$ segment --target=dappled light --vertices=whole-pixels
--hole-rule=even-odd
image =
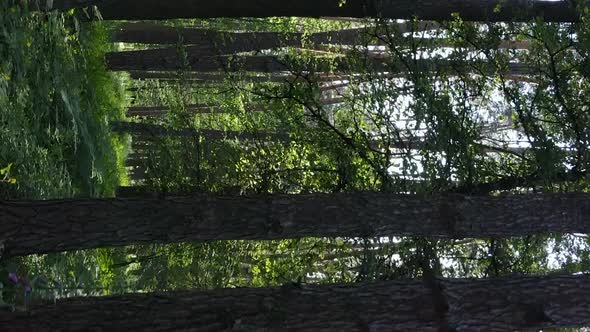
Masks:
[[[587,1],[414,1],[302,0],[295,2],[237,0],[219,1],[184,0],[52,1],[4,0],[0,2],[0,331],[84,331],[88,330],[193,331],[587,331],[590,324],[590,82],[590,11]]]

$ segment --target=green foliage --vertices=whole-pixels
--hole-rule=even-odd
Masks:
[[[321,18],[280,17],[273,17],[269,18],[224,18],[202,19],[182,19],[158,21],[153,23],[182,27],[190,26],[195,27],[201,27],[215,30],[228,31],[253,31],[294,32],[313,33],[334,30],[339,30],[349,28],[355,25],[355,23],[341,20],[333,20]]]
[[[12,165],[13,164],[7,164],[9,165],[1,169],[0,170],[0,177],[3,177],[0,179],[0,183],[4,183],[11,184],[13,185],[17,183],[17,180],[14,178],[10,177],[10,172]]]
[[[438,31],[419,32],[419,22],[409,22],[410,33],[404,33],[389,22],[366,22],[369,34],[351,49],[322,52],[289,48],[270,51],[286,67],[285,81],[270,81],[274,73],[267,73],[268,82],[252,82],[252,73],[230,72],[210,86],[186,79],[175,83],[148,81],[138,82],[137,100],[146,105],[165,105],[171,108],[165,116],[141,121],[179,128],[214,129],[251,133],[282,133],[289,139],[285,141],[261,139],[239,140],[220,140],[203,137],[150,137],[148,156],[143,160],[146,173],[138,182],[155,191],[188,193],[198,191],[237,194],[328,192],[374,190],[401,193],[438,193],[453,192],[491,194],[526,191],[531,188],[549,191],[586,187],[579,173],[572,182],[566,170],[577,158],[560,147],[566,142],[574,143],[582,137],[571,131],[573,121],[550,105],[556,105],[555,82],[533,85],[514,79],[506,72],[512,62],[519,61],[536,68],[547,67],[547,53],[540,49],[535,52],[517,52],[504,46],[508,40],[529,40],[531,31],[537,31],[540,40],[564,46],[570,37],[558,27],[535,23],[515,25],[467,23],[457,19]],[[501,240],[425,241],[419,238],[371,239],[352,239],[344,244],[344,254],[330,263],[321,260],[328,254],[324,249],[302,266],[304,244],[290,241],[275,243],[276,249],[286,246],[299,255],[299,260],[288,260],[279,254],[269,257],[261,250],[250,268],[249,285],[276,285],[288,280],[300,282],[299,268],[315,262],[331,273],[317,272],[315,282],[389,279],[420,276],[422,265],[414,248],[427,244],[435,247],[440,260],[445,261],[439,273],[453,277],[492,276],[551,273],[557,269],[549,249],[555,237],[544,235]],[[575,82],[565,79],[561,91],[568,104],[583,108],[584,72],[574,67]],[[186,106],[200,103],[215,105],[217,112],[205,114],[191,114]],[[321,78],[327,74],[334,75],[333,83],[346,85],[345,89],[328,92]],[[530,142],[530,148],[510,145],[511,135]],[[251,30],[276,30],[267,26],[272,19],[261,23],[257,20]],[[384,48],[383,54],[369,52],[367,45],[379,42]],[[564,71],[566,62],[583,59],[565,57],[555,59]],[[384,75],[378,70],[405,73],[401,78]],[[580,126],[587,126],[585,115],[575,113]],[[585,270],[575,258],[569,266],[573,269]],[[297,268],[293,274],[283,274],[288,263]],[[225,244],[213,243],[206,250],[224,249]],[[427,53],[442,46],[454,48],[445,52]],[[573,257],[583,248],[570,249],[567,257]],[[535,72],[532,76],[542,82],[548,79]],[[339,98],[339,103],[326,104],[328,98]],[[227,269],[224,273],[241,275],[237,270]],[[216,27],[232,31],[236,26]],[[212,27],[223,20],[209,21]],[[290,22],[284,31],[295,28]],[[168,269],[161,265],[158,274]],[[245,247],[233,247],[239,253]]]
[[[0,94],[2,134],[0,165],[10,165],[0,175],[18,178],[17,184],[0,183],[7,197],[49,198],[76,195],[109,196],[120,182],[161,196],[199,192],[238,195],[286,193],[380,191],[395,193],[446,194],[454,192],[493,195],[540,191],[588,190],[588,88],[589,26],[586,15],[570,29],[564,25],[535,22],[522,24],[468,23],[458,18],[426,33],[415,20],[404,29],[386,20],[346,22],[293,18],[185,20],[164,23],[177,26],[194,26],[227,31],[266,31],[311,33],[365,25],[368,34],[352,46],[316,45],[305,39],[305,49],[281,48],[246,55],[272,55],[285,66],[281,73],[255,73],[238,71],[241,54],[232,56],[235,69],[204,82],[187,73],[189,59],[184,44],[175,45],[181,60],[176,82],[148,80],[130,82],[125,76],[106,73],[102,58],[110,47],[106,25],[79,23],[71,15],[25,13],[16,8],[2,13],[3,23],[11,33],[1,35]],[[588,239],[580,235],[543,235],[500,239],[433,240],[416,237],[331,239],[315,238],[268,241],[223,241],[109,248],[27,257],[0,271],[33,278],[43,276],[48,282],[31,293],[40,297],[117,294],[126,292],[229,287],[260,287],[296,283],[350,282],[422,277],[425,248],[431,248],[436,257],[429,258],[437,274],[447,277],[489,277],[589,272]],[[125,120],[188,130],[186,137],[144,134],[110,135],[108,125],[111,120]],[[159,117],[124,119],[126,86],[133,91],[134,106],[164,106],[170,109]],[[211,138],[199,131],[212,129],[251,136],[247,139]],[[5,298],[16,304],[23,285],[5,288]],[[124,158],[130,152],[137,171],[127,180]],[[526,65],[532,72],[513,74],[509,69],[515,63]],[[525,40],[528,50],[510,50],[505,44]],[[207,105],[210,112],[196,112],[193,105]],[[28,43],[40,46],[37,52]]]
[[[79,295],[98,295],[117,294],[136,291],[156,291],[190,289],[206,289],[226,287],[259,287],[284,284],[295,280],[301,283],[314,282],[342,282],[351,281],[353,276],[345,265],[352,245],[339,239],[335,241],[320,239],[299,239],[295,240],[265,241],[218,241],[207,243],[129,246],[124,248],[98,249],[47,255],[26,257],[20,266],[26,266],[27,270],[17,271],[20,276],[43,276],[47,281],[46,286],[33,289],[33,296],[51,298]],[[334,259],[340,256],[341,262]],[[2,273],[16,268],[12,267]]]
[[[0,193],[2,197],[50,198],[77,195],[112,195],[118,183],[122,154],[116,155],[115,145],[120,144],[109,137],[108,120],[122,117],[125,101],[122,88],[123,84],[105,70],[103,62],[104,52],[109,49],[106,31],[97,24],[81,24],[74,16],[54,12],[46,14],[29,12],[23,7],[12,1],[3,1],[0,5],[0,24],[2,28],[0,38],[0,164],[12,163],[12,174],[19,180],[16,186],[2,187]]]

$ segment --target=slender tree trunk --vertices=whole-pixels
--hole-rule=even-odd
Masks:
[[[139,106],[129,107],[126,114],[128,116],[154,117],[166,115],[170,110],[170,108],[166,106],[162,105],[163,106]],[[222,108],[218,106],[206,104],[198,104],[196,105],[187,105],[185,108],[186,112],[193,114],[221,114],[228,112]],[[246,111],[249,112],[264,112],[264,107],[253,105],[255,106],[248,107]]]
[[[456,238],[525,235],[550,232],[557,233],[590,233],[590,193],[522,195],[496,197],[455,195],[429,197],[378,193],[280,195],[247,197],[241,196],[222,196],[199,194],[187,197],[178,197],[119,199],[92,199],[37,201],[0,201],[0,242],[4,243],[6,256],[145,243],[156,243],[240,239],[252,240],[313,237],[414,235]]]
[[[523,176],[507,176],[494,181],[457,187],[451,190],[452,192],[459,193],[469,193],[481,195],[484,195],[494,191],[502,191],[511,190],[517,188],[532,188],[541,183],[548,181],[552,183],[559,183],[576,182],[588,176],[588,172],[586,171],[582,172],[570,171],[568,172],[560,172],[549,177],[535,172],[531,174]]]
[[[226,74],[218,72],[181,72],[181,73],[173,71],[129,71],[131,79],[150,79],[174,81],[178,81],[182,79],[191,81],[222,82],[227,79],[235,80],[236,77],[228,77]],[[288,75],[248,75],[238,77],[241,80],[249,82],[281,82],[295,77]]]
[[[185,69],[198,72],[209,72],[222,71],[235,72],[239,71],[267,73],[277,73],[288,72],[291,68],[291,64],[274,56],[238,56],[234,57],[226,56],[203,57],[197,53],[193,53],[193,47],[189,45],[186,49],[187,53],[187,61],[188,68],[183,68],[184,62],[178,55],[177,50],[171,48],[107,53],[106,58],[108,69],[114,71],[175,71]],[[308,62],[305,69],[317,72],[328,72],[331,67],[331,59],[317,59]],[[334,60],[337,71],[345,71],[350,68],[347,62],[342,60]],[[377,62],[376,65],[381,72],[387,69]]]
[[[305,65],[298,65],[294,62],[274,56],[243,56],[229,57],[225,56],[213,57],[203,57],[192,54],[189,47],[187,59],[188,66],[187,70],[198,72],[213,72],[217,71],[273,73],[271,74],[305,71],[317,73],[344,73],[359,72],[357,66],[351,65],[345,57],[331,59],[319,57],[306,61]],[[174,71],[182,69],[182,64],[175,50],[154,49],[156,50],[146,50],[108,53],[106,57],[109,70],[116,71]],[[390,72],[391,70],[387,64],[387,58],[369,57],[361,70],[377,72]],[[417,70],[429,71],[446,67],[452,69],[456,67],[451,63],[441,61],[420,60],[417,64]],[[530,68],[525,64],[512,62],[507,70],[509,75],[525,75],[530,73]],[[475,69],[460,67],[462,71]],[[402,69],[398,74],[403,74],[406,70]]]
[[[149,194],[150,194],[150,192],[147,187],[143,186],[121,186],[117,188],[116,192],[116,196],[120,198],[129,197],[138,197],[136,196],[144,197]],[[154,193],[152,197],[158,197],[158,193]]]
[[[172,71],[129,71],[131,79],[144,80],[150,79],[165,80],[180,80],[182,77],[188,80],[203,81],[222,81],[227,77],[222,73],[215,72],[213,73],[180,73]]]
[[[395,19],[414,19],[437,21],[453,19],[453,14],[457,12],[464,21],[528,21],[540,16],[546,21],[565,22],[578,20],[578,17],[570,1],[549,2],[545,1],[491,0],[487,1],[475,0],[457,0],[445,1],[423,0],[387,0],[381,1],[349,0],[345,1],[337,0],[304,0],[285,2],[270,0],[232,0],[216,1],[194,0],[170,0],[166,1],[156,0],[53,0],[53,8],[62,9],[85,6],[92,4],[97,5],[103,19],[140,20],[150,20],[184,18],[243,17],[266,17],[281,16],[318,17],[322,16],[337,17],[375,17]]]
[[[221,82],[226,79],[233,81],[254,82],[292,82],[303,79],[303,78],[279,72],[269,73],[261,75],[249,75],[229,76],[225,73],[219,72],[205,73],[207,72],[183,72],[181,76],[178,72],[172,71],[145,71],[133,70],[129,72],[131,79],[144,80],[157,80],[170,83],[179,82],[183,78],[189,81],[214,83]],[[526,76],[530,72],[525,66],[518,66],[514,65],[515,74],[509,74],[504,77],[508,80],[514,80],[532,83],[536,83],[536,81]],[[336,81],[344,81],[349,79],[348,75],[321,73],[308,79],[318,82],[330,83]],[[388,74],[379,76],[385,78],[391,78],[400,77],[400,74]]]
[[[250,140],[260,140],[284,143],[288,143],[292,141],[288,134],[284,133],[260,132],[252,133],[232,131],[226,131],[207,129],[179,128],[167,127],[160,125],[138,122],[113,122],[111,128],[113,132],[120,133],[126,133],[138,137],[162,137],[166,136],[173,137],[198,137],[202,136],[206,139],[214,140],[227,139]],[[409,149],[420,149],[424,148],[425,140],[420,137],[406,137],[401,140],[396,140],[386,144],[388,148]],[[375,149],[383,149],[386,143],[381,140],[375,139],[367,139],[364,143]],[[345,100],[341,98],[334,98],[322,101],[323,105],[337,104]],[[304,137],[301,142],[309,142]]]
[[[333,45],[321,44],[313,47],[314,50],[344,55],[348,54],[353,50],[363,50],[369,54],[379,55],[385,52],[381,50],[367,52],[370,47],[388,45],[388,42],[383,41],[378,44],[358,46],[360,45],[351,46],[349,45]],[[523,41],[505,40],[500,42],[497,46],[498,49],[521,50],[530,50],[530,41]],[[453,42],[440,38],[425,38],[420,40],[428,43],[428,49],[447,48],[455,48],[456,46]],[[396,41],[391,41],[391,43],[395,45]]]
[[[134,181],[139,182],[137,181],[141,181],[145,179],[145,174],[146,170],[145,167],[141,166],[139,167],[135,167],[128,172],[129,177]]]
[[[261,75],[237,75],[229,76],[221,72],[214,72],[210,73],[204,72],[184,72],[180,74],[178,72],[170,71],[130,71],[130,75],[132,79],[151,79],[168,81],[172,82],[181,80],[181,78],[191,81],[217,82],[221,82],[227,79],[233,81],[256,82],[290,82],[303,79],[300,77],[278,72]],[[323,74],[314,76],[312,79],[317,82],[332,82],[346,79],[344,76],[335,74]]]
[[[137,167],[145,165],[147,162],[147,158],[137,158],[131,157],[126,160],[125,161],[125,166],[128,167]]]
[[[555,277],[540,277],[489,279],[483,280],[443,279],[435,281],[436,291],[419,281],[386,281],[348,285],[324,285],[318,286],[294,285],[272,288],[242,288],[145,294],[134,294],[100,297],[85,297],[61,299],[54,303],[35,305],[26,312],[0,311],[0,329],[7,332],[28,331],[82,331],[91,330],[134,331],[365,331],[454,331],[462,332],[481,331],[529,331],[567,327],[582,327],[590,323],[590,278],[586,276],[559,276]],[[437,306],[435,296],[443,297],[444,307]]]
[[[113,36],[115,42],[145,43],[152,44],[178,44],[181,40],[184,45],[199,45],[202,56],[209,56],[270,49],[289,46],[302,47],[306,41],[313,44],[334,44],[353,45],[358,44],[361,39],[367,32],[364,28],[338,30],[311,34],[306,36],[302,33],[260,32],[231,32],[197,28],[176,28],[145,23],[127,23],[119,28]]]
[[[227,131],[208,129],[178,128],[167,127],[155,124],[132,122],[113,122],[111,128],[114,132],[121,133],[125,133],[137,136],[150,137],[161,137],[165,136],[182,137],[197,137],[202,136],[206,139],[216,140],[223,139],[228,139],[251,140],[257,139],[283,141],[289,141],[288,135],[273,133],[260,132],[254,133],[249,133],[233,131]]]
[[[358,45],[366,35],[372,33],[371,29],[361,28],[336,30],[305,35],[301,33],[269,32],[235,32],[223,31],[200,28],[178,28],[142,22],[143,23],[127,23],[118,28],[113,35],[113,42],[120,42],[155,44],[176,44],[180,42],[186,45],[200,45],[205,55],[213,55],[228,54],[289,46],[294,47],[302,47],[306,44],[315,45],[319,44]],[[418,22],[415,26],[411,23],[392,23],[399,33],[426,31],[440,28],[438,24],[433,22]]]
[[[274,56],[249,56],[232,58],[227,56],[211,57],[203,57],[198,54],[193,54],[193,47],[190,46],[186,48],[187,54],[188,68],[183,68],[183,62],[178,55],[177,50],[171,48],[107,53],[106,58],[108,69],[114,71],[126,71],[130,70],[139,71],[175,71],[185,69],[192,71],[205,72],[225,71],[234,72],[239,71],[242,67],[244,71],[259,72],[283,72],[288,70],[288,66],[280,61]]]
[[[170,108],[167,106],[161,105],[163,106],[133,106],[128,108],[126,112],[127,116],[161,116],[165,115],[169,112]],[[223,111],[211,105],[205,104],[197,104],[193,105],[188,105],[184,108],[187,112],[195,114],[202,113],[223,113]]]

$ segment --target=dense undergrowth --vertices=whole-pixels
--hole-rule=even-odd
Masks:
[[[73,197],[97,197],[112,196],[119,185],[127,181],[124,165],[129,143],[126,138],[111,134],[109,122],[123,118],[128,102],[126,91],[127,79],[124,75],[107,72],[103,55],[112,48],[108,27],[100,22],[82,23],[71,13],[46,13],[30,11],[14,1],[0,1],[0,199],[43,199]],[[73,269],[88,261],[83,253],[79,255],[23,258],[2,262],[0,269],[3,276],[15,273],[22,275],[37,272],[35,261],[50,260],[45,269],[55,269],[54,273],[63,276],[68,267]],[[23,302],[23,297],[18,295],[20,289],[18,284],[13,287],[3,278],[0,284],[0,306],[6,302],[16,304]],[[34,289],[43,279],[31,277],[30,281]],[[49,278],[45,287],[53,287],[55,282]]]
[[[104,53],[112,47],[108,42],[108,30],[99,23],[80,23],[72,14],[31,12],[11,1],[1,1],[0,6],[0,169],[11,165],[7,181],[0,182],[0,198],[16,198],[41,199],[77,196],[111,196],[124,176],[123,158],[126,148],[121,139],[109,134],[109,121],[123,117],[127,99],[125,95],[125,78],[105,71]]]

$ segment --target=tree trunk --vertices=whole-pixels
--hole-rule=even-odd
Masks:
[[[206,139],[215,140],[227,139],[250,140],[260,140],[285,143],[290,143],[292,140],[287,133],[259,132],[252,133],[233,131],[225,131],[209,129],[179,128],[168,127],[154,124],[138,122],[113,122],[111,126],[112,131],[118,133],[126,133],[138,137],[162,137],[166,136],[175,137],[198,137],[202,136]],[[403,137],[401,140],[397,139],[391,142],[386,143],[381,140],[368,138],[363,142],[373,149],[395,148],[400,149],[423,149],[425,145],[425,140],[421,137]],[[321,105],[327,105],[336,104],[344,101],[343,98],[338,97],[331,99],[323,100]],[[310,142],[310,140],[303,138],[300,142]]]
[[[374,32],[370,29],[362,28],[335,30],[305,35],[301,33],[273,32],[235,32],[223,31],[200,28],[178,28],[141,22],[143,23],[127,23],[118,28],[112,36],[114,42],[120,42],[154,44],[176,44],[180,42],[185,45],[199,45],[204,56],[208,56],[271,49],[288,46],[295,47],[302,47],[307,44],[316,45],[322,44],[339,45],[357,45],[361,42],[363,37]],[[414,27],[412,23],[387,23],[394,25],[397,32],[401,33],[427,31],[440,28],[439,24],[432,22],[418,22]]]
[[[130,71],[130,78],[138,80],[145,80],[149,79],[164,80],[174,81],[179,80],[183,78],[188,80],[221,82],[227,78],[223,73],[216,72],[212,73],[180,73],[172,71]]]
[[[280,73],[273,73],[262,75],[237,75],[229,76],[221,72],[213,72],[209,73],[205,72],[184,72],[180,74],[174,71],[129,71],[131,79],[150,79],[173,82],[183,79],[191,81],[218,82],[222,82],[227,79],[233,81],[256,82],[291,82],[304,79],[300,77],[292,75]],[[320,82],[332,82],[346,79],[346,76],[338,75],[324,74],[312,77],[313,81]]]
[[[255,240],[312,237],[337,237],[410,235],[455,238],[524,235],[543,233],[590,233],[590,193],[520,195],[495,197],[454,195],[429,197],[380,193],[278,195],[246,197],[242,196],[221,196],[202,194],[184,197],[117,199],[90,199],[35,201],[0,201],[0,242],[4,242],[6,256],[136,244],[241,239]]]
[[[376,72],[391,72],[392,68],[388,66],[386,57],[367,57],[364,64],[365,68],[359,68],[355,65],[351,65],[346,57],[340,57],[332,59],[319,57],[307,60],[305,65],[298,65],[296,62],[270,55],[256,56],[240,56],[230,57],[226,56],[204,57],[193,55],[189,46],[187,52],[188,68],[183,68],[182,62],[179,58],[176,49],[157,49],[107,53],[106,58],[108,69],[112,71],[174,71],[184,69],[197,72],[252,72],[278,74],[303,71],[317,73],[357,73],[361,70]],[[458,68],[452,63],[442,60],[433,61],[429,60],[418,60],[415,70],[430,71],[442,68],[459,71],[475,71],[471,66],[465,66]],[[530,68],[524,63],[510,63],[506,73],[513,75],[523,75],[530,74]],[[408,70],[402,67],[402,70],[396,69],[400,75]]]
[[[126,114],[128,117],[133,116],[161,116],[165,115],[169,112],[170,108],[166,106],[162,105],[163,106],[133,106],[128,108]],[[194,114],[203,113],[223,113],[223,111],[217,107],[211,105],[205,104],[196,104],[194,105],[186,105],[185,110],[190,113]]]
[[[253,140],[257,139],[283,141],[289,141],[289,136],[280,134],[263,132],[251,133],[232,131],[227,131],[208,129],[180,128],[167,127],[160,125],[146,123],[130,122],[113,122],[111,128],[113,132],[120,133],[125,133],[137,136],[152,137],[161,137],[165,136],[182,137],[197,137],[202,136],[206,139],[216,140],[225,139]]]
[[[175,71],[184,69],[199,72],[213,72],[218,71],[239,72],[237,71],[268,73],[283,73],[291,70],[291,64],[275,56],[238,56],[234,57],[226,56],[202,57],[197,51],[196,55],[192,46],[186,47],[187,54],[188,68],[183,68],[183,62],[175,48],[140,50],[136,51],[112,52],[106,54],[107,68],[112,71]],[[317,72],[329,72],[332,60],[319,58],[309,61],[305,69]],[[345,71],[350,68],[347,62],[342,60],[334,60],[336,71]],[[380,71],[384,71],[385,67],[375,64]]]
[[[435,290],[418,281],[385,281],[347,285],[324,285],[318,286],[292,285],[270,288],[242,288],[143,294],[133,294],[99,297],[85,297],[61,299],[54,303],[33,305],[27,312],[0,311],[0,330],[8,332],[27,331],[203,331],[434,331],[531,331],[567,327],[582,327],[590,323],[590,277],[573,276],[510,278],[477,280],[455,279],[441,279],[434,282]],[[443,305],[438,307],[436,297],[442,297]]]
[[[126,115],[129,117],[134,116],[147,117],[151,117],[164,116],[170,111],[169,107],[163,105],[161,106],[134,106],[127,109]],[[195,105],[187,105],[185,108],[186,112],[190,114],[221,114],[228,112],[219,106],[207,104],[197,104]],[[263,112],[264,108],[255,105],[246,109],[246,112]]]
[[[202,56],[209,56],[270,49],[289,46],[296,47],[302,47],[306,41],[313,44],[332,44],[353,45],[358,44],[363,35],[367,33],[365,29],[348,29],[316,33],[306,36],[302,33],[260,32],[232,32],[198,28],[177,28],[144,23],[127,23],[118,29],[113,36],[113,41],[120,42],[158,44],[178,44],[181,40],[184,45],[198,45]]]
[[[389,0],[381,1],[349,0],[345,1],[337,0],[302,0],[289,2],[270,0],[233,0],[215,1],[193,0],[80,0],[53,0],[53,9],[67,9],[95,4],[104,19],[137,20],[152,20],[182,18],[247,17],[269,17],[278,16],[319,17],[323,16],[336,17],[374,17],[396,19],[414,19],[437,21],[453,19],[453,14],[457,12],[464,21],[527,21],[541,16],[545,21],[558,22],[575,21],[579,18],[571,1],[559,1],[555,2],[545,1],[493,0],[486,1],[476,0],[456,0],[446,1],[424,0]]]

